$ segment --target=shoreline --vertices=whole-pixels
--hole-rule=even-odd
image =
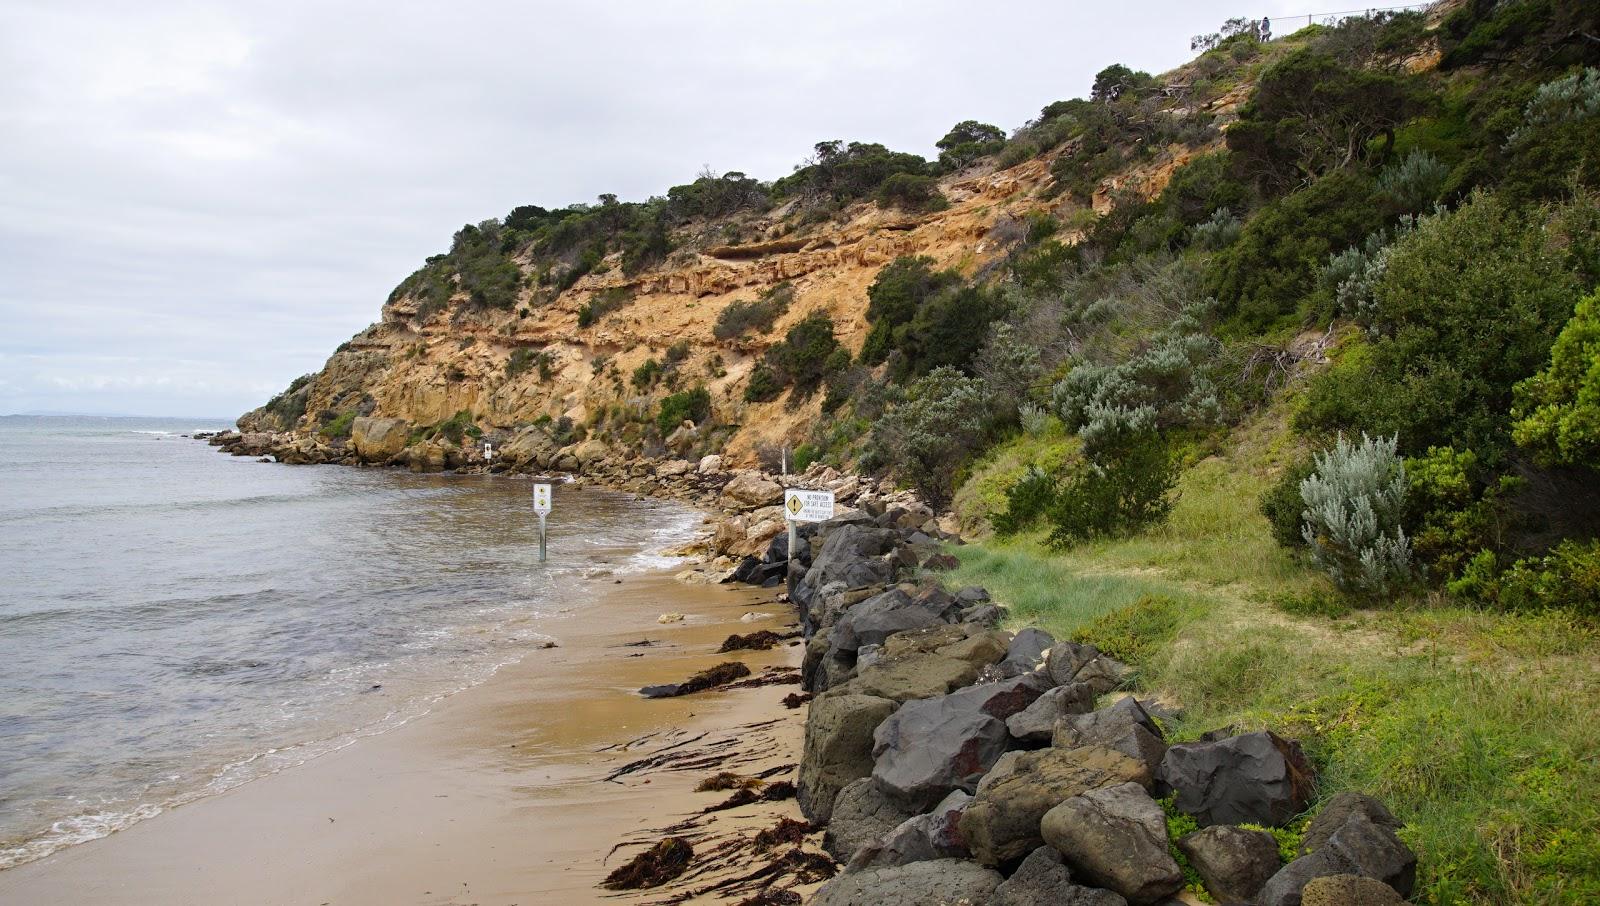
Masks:
[[[625,895],[602,890],[594,885],[658,834],[727,795],[691,791],[721,761],[744,773],[772,770],[770,780],[785,779],[797,761],[803,711],[784,708],[780,700],[797,685],[766,685],[650,701],[637,696],[639,686],[682,679],[723,660],[740,659],[755,671],[799,666],[799,646],[719,656],[715,648],[727,635],[789,626],[793,616],[768,588],[688,585],[655,571],[597,588],[596,618],[564,625],[558,648],[533,650],[486,681],[444,699],[428,713],[385,733],[369,736],[302,764],[175,808],[118,832],[0,872],[0,900],[19,903],[459,903],[600,902],[684,893],[671,885]],[[699,835],[710,842],[799,816],[793,800],[753,805],[709,815]],[[665,766],[606,781],[605,774],[668,746],[686,750],[715,749],[689,768]],[[739,861],[730,859],[682,879],[704,887]],[[658,624],[662,612],[686,613],[681,623]],[[769,616],[741,623],[749,611]]]

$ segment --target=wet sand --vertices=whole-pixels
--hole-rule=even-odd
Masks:
[[[571,904],[662,899],[691,892],[742,868],[737,864],[697,866],[680,885],[637,895],[599,890],[598,881],[666,829],[729,794],[692,792],[695,783],[720,769],[792,780],[805,709],[787,710],[780,703],[797,685],[771,685],[648,701],[635,694],[640,685],[677,681],[724,660],[743,660],[757,676],[766,668],[799,665],[799,646],[719,656],[715,649],[728,634],[783,628],[794,621],[772,590],[685,585],[664,574],[597,580],[597,601],[551,628],[561,647],[532,652],[485,683],[445,700],[421,718],[303,765],[173,810],[121,832],[0,873],[0,902],[12,906],[39,904],[484,904]],[[748,806],[703,817],[692,831],[698,853],[799,814],[791,801]],[[664,752],[678,762],[604,779],[625,765]],[[689,615],[685,623],[660,625],[656,617],[670,611]],[[773,615],[747,624],[738,619],[753,610]],[[648,638],[651,647],[625,647]]]

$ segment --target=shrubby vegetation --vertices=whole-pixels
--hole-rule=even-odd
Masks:
[[[1397,438],[1363,438],[1359,444],[1340,436],[1332,449],[1316,454],[1314,471],[1300,483],[1304,522],[1303,537],[1316,561],[1343,590],[1381,596],[1404,584],[1412,576],[1410,543],[1401,524],[1405,510],[1408,485],[1404,464],[1396,452]]]
[[[668,435],[685,421],[697,424],[709,418],[713,410],[709,393],[703,386],[697,386],[689,390],[669,395],[662,399],[656,421],[657,430],[664,436]]]
[[[788,330],[783,341],[769,348],[753,370],[744,397],[749,401],[765,401],[773,399],[788,387],[793,387],[798,396],[808,396],[818,388],[825,377],[844,368],[848,363],[848,353],[839,344],[834,334],[834,322],[825,312],[816,311]]]
[[[787,280],[764,291],[757,300],[746,302],[737,300],[729,303],[720,313],[713,329],[714,336],[720,340],[732,339],[750,332],[766,333],[788,309],[793,299],[793,286]]]

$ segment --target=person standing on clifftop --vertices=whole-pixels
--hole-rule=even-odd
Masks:
[[[1260,24],[1260,40],[1263,42],[1269,42],[1271,39],[1271,25],[1269,17],[1263,17]]]

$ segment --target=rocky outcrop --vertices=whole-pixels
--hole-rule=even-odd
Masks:
[[[896,710],[896,702],[874,696],[851,694],[820,697],[811,704],[807,719],[797,786],[799,803],[805,816],[814,821],[827,821],[833,811],[835,796],[851,781],[869,776],[873,769],[873,735],[879,724]]]
[[[873,781],[893,799],[914,807],[924,806],[959,788],[970,790],[1008,746],[1008,733],[1003,719],[1020,710],[1041,693],[1037,682],[1028,677],[969,687],[940,697],[909,701],[879,726],[875,734]]]
[[[411,426],[405,419],[369,417],[364,416],[353,419],[351,430],[351,440],[357,454],[364,463],[386,463],[399,454],[408,445]]]
[[[918,861],[966,857],[968,852],[959,830],[959,819],[971,797],[966,793],[958,790],[949,794],[926,813],[909,818],[858,850],[847,866],[846,871],[856,871],[875,866],[903,865]]]
[[[1357,806],[1342,808],[1325,816],[1320,813],[1307,831],[1308,839],[1314,831],[1322,844],[1283,867],[1267,881],[1256,900],[1262,906],[1300,906],[1305,888],[1315,879],[1338,875],[1354,875],[1382,882],[1404,898],[1411,894],[1415,879],[1416,855],[1396,836],[1394,826],[1373,821],[1367,808]]]
[[[891,799],[879,789],[869,776],[848,783],[837,795],[823,839],[823,847],[839,862],[848,864],[859,850],[877,841],[908,819],[914,817],[914,812]]]
[[[1165,818],[1161,808],[1138,783],[1126,783],[1073,796],[1050,810],[1041,820],[1041,832],[1046,842],[1060,852],[1074,872],[1095,885],[1119,893],[1132,904],[1151,904],[1178,892],[1184,885],[1183,873],[1168,851]]]
[[[978,785],[973,801],[962,817],[962,832],[975,858],[986,865],[998,865],[1022,857],[1044,842],[1039,826],[1046,812],[1067,799],[1100,788],[1131,782],[1150,784],[1149,770],[1141,763],[1118,752],[1094,745],[1075,749],[1051,749],[1006,753]]]

